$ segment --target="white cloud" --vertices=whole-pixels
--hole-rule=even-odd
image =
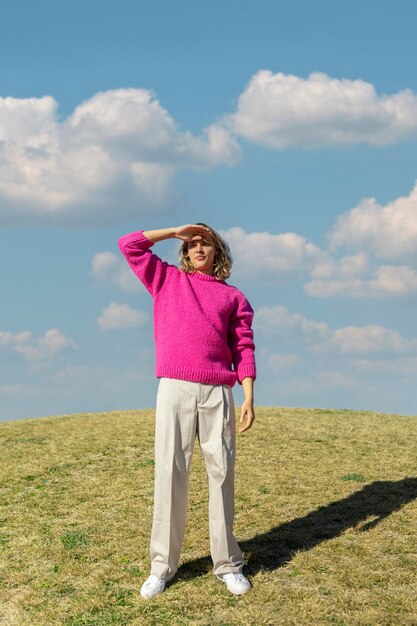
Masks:
[[[280,305],[272,307],[264,306],[255,311],[255,325],[256,331],[266,335],[270,341],[278,339],[283,343],[297,340],[303,342],[312,353],[316,355],[334,351],[341,354],[394,353],[417,352],[417,339],[406,339],[398,332],[380,325],[372,324],[360,327],[349,326],[333,329],[325,323],[312,321],[300,314],[289,311],[286,307]]]
[[[358,372],[364,375],[379,375],[408,377],[417,375],[417,356],[408,356],[406,357],[399,357],[387,359],[360,359],[352,360],[352,363]]]
[[[29,361],[38,361],[51,358],[61,351],[67,348],[77,348],[76,344],[58,329],[50,329],[45,332],[44,336],[31,343],[21,344],[15,346],[15,351],[21,353]]]
[[[266,358],[263,364],[268,372],[275,373],[291,370],[301,361],[301,357],[296,354],[286,354],[270,353]]]
[[[64,368],[64,369],[48,375],[48,380],[51,380],[67,384],[69,380],[76,380],[80,382],[83,381],[85,382],[91,371],[89,367],[84,365],[78,366],[68,366]]]
[[[263,282],[275,283],[294,276],[308,270],[313,270],[317,264],[329,262],[329,258],[327,254],[301,236],[291,232],[279,234],[272,234],[268,232],[258,232],[246,233],[241,227],[234,227],[228,230],[222,230],[221,234],[230,245],[235,264],[232,271],[238,275],[247,279],[259,279]]]
[[[14,98],[0,98],[0,198],[2,202],[0,221],[10,223],[29,218],[54,220],[70,223],[79,223],[83,220],[93,224],[135,214],[144,210],[162,208],[175,194],[172,188],[172,180],[176,171],[182,168],[203,169],[236,162],[240,155],[240,148],[226,128],[215,124],[206,129],[201,136],[179,131],[174,121],[150,91],[142,89],[118,89],[97,94],[77,107],[67,120],[60,122],[57,115],[58,105],[52,97],[20,99]]]
[[[285,307],[281,305],[271,307],[261,307],[255,311],[255,324],[256,329],[272,338],[284,337],[288,339],[301,337],[311,340],[323,339],[330,336],[331,330],[327,324],[314,322],[309,320],[304,316],[300,314],[291,312]]]
[[[165,211],[179,203],[179,194],[173,187],[176,172],[181,169],[208,169],[223,164],[233,165],[239,158],[241,150],[233,134],[273,147],[282,149],[293,146],[312,147],[362,142],[383,145],[417,137],[417,96],[408,89],[393,95],[378,95],[372,85],[361,80],[336,79],[318,71],[305,78],[262,70],[254,75],[240,98],[237,112],[204,129],[199,136],[179,129],[151,91],[145,89],[123,88],[98,93],[79,105],[67,119],[60,122],[57,103],[51,95],[40,98],[0,98],[0,223],[8,224],[31,220],[75,224],[109,224],[122,217],[132,217],[147,211]],[[286,233],[280,245],[292,247],[308,246],[307,242],[293,233]],[[271,265],[281,265],[273,255]],[[292,236],[303,241],[289,241]]]
[[[97,321],[99,328],[104,331],[111,330],[127,329],[145,325],[148,320],[148,314],[144,311],[131,308],[129,305],[112,302],[103,310]]]
[[[77,107],[65,124],[64,129],[67,133],[66,138],[73,145],[94,145],[97,140],[104,145],[111,147],[122,158],[134,163],[166,164],[183,167],[202,168],[211,167],[223,163],[233,164],[240,155],[240,148],[225,129],[216,125],[207,128],[203,136],[197,137],[188,132],[181,132],[177,129],[174,121],[150,91],[136,88],[112,90],[98,93]]]
[[[369,259],[365,253],[361,252],[351,256],[345,256],[339,259],[334,259],[329,256],[326,256],[317,263],[311,272],[311,277],[318,279],[327,278],[337,276],[341,278],[351,278],[365,275],[369,272],[371,265]]]
[[[309,273],[310,279],[303,287],[306,294],[318,298],[342,297],[357,298],[373,298],[402,297],[417,292],[417,271],[406,265],[377,265],[376,258],[369,256],[372,252],[370,244],[363,244],[364,250],[337,259],[296,233],[273,234],[268,232],[247,232],[240,227],[234,227],[227,230],[221,230],[221,234],[230,245],[234,260],[233,275],[242,280],[257,281],[258,284],[269,285],[279,284],[287,280],[296,280]],[[389,238],[388,227],[386,237]]]
[[[18,333],[14,334],[10,332],[6,331],[0,331],[0,346],[16,346],[27,343],[31,339],[31,335],[30,331],[22,331]]]
[[[13,384],[0,386],[0,395],[16,399],[24,397],[36,396],[40,394],[42,390],[40,386],[36,385],[25,386],[19,383]]]
[[[338,218],[330,235],[330,242],[333,249],[345,245],[373,253],[377,257],[387,259],[400,259],[416,255],[417,249],[417,182],[408,196],[400,197],[384,206],[380,205],[374,198],[366,198],[357,206]]]
[[[378,95],[373,85],[362,80],[337,79],[320,72],[313,72],[306,78],[280,73],[274,74],[268,70],[260,70],[251,79],[248,85],[239,98],[237,112],[225,117],[224,123],[236,133],[254,142],[278,149],[293,147],[313,148],[332,145],[349,145],[361,143],[383,146],[417,137],[417,96],[411,90],[404,90],[392,95]]]
[[[304,290],[309,296],[318,297],[383,298],[408,296],[417,292],[417,271],[412,266],[403,264],[385,264],[377,265],[376,259],[408,260],[411,264],[415,259],[417,251],[417,183],[408,196],[400,197],[384,206],[379,204],[372,198],[365,199],[352,209],[338,218],[329,235],[330,246],[333,251],[342,246],[347,246],[359,250],[355,255],[344,257],[340,260],[330,259],[315,267],[311,273],[311,280],[304,285]]]
[[[59,352],[67,348],[77,349],[75,342],[62,333],[59,329],[53,328],[47,330],[44,335],[34,340],[30,331],[25,331],[15,334],[8,332],[0,332],[0,346],[9,346],[14,351],[24,356],[26,360],[31,362],[40,361],[52,358]]]
[[[17,145],[25,145],[35,148],[41,148],[54,130],[54,122],[57,111],[57,103],[51,96],[46,96],[41,98],[29,98],[21,99],[9,97],[5,98],[0,98],[0,141],[7,143],[10,142]]]
[[[375,353],[399,353],[417,351],[417,339],[408,340],[401,336],[397,331],[378,325],[369,325],[360,327],[349,326],[334,330],[332,336],[326,341],[321,344],[316,346],[319,351],[323,351],[335,349],[343,354],[356,353],[364,354]]]
[[[407,266],[382,265],[372,272],[370,277],[364,278],[352,278],[340,276],[335,279],[316,279],[309,282],[304,285],[304,291],[310,296],[323,298],[339,296],[339,297],[362,298],[380,298],[401,296],[405,296],[417,292],[417,272],[413,269]]]
[[[351,376],[339,371],[320,371],[313,373],[313,378],[319,387],[325,389],[351,389],[361,384],[361,382]]]
[[[123,260],[119,258],[113,253],[108,251],[95,254],[92,260],[92,272],[94,276],[99,282],[116,285],[120,289],[126,292],[135,293],[146,290],[142,284],[132,271],[128,264]]]

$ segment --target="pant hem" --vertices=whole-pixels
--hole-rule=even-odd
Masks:
[[[214,572],[213,570],[213,574],[217,577],[221,579],[221,576],[231,573],[237,574],[242,573],[243,566],[239,566],[241,567],[234,568],[230,568],[226,570],[216,571]]]

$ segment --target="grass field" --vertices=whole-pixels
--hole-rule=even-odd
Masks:
[[[196,444],[192,470],[187,530],[179,573],[163,594],[150,601],[140,599],[139,588],[149,571],[148,551],[153,499],[153,411],[147,410],[62,416],[0,423],[1,492],[0,535],[0,624],[9,626],[30,624],[76,626],[121,624],[144,625],[317,625],[417,625],[417,418],[364,412],[269,408],[259,408],[253,429],[238,437],[235,533],[245,554],[245,571],[254,589],[243,597],[233,596],[211,573],[207,516],[207,483],[200,452]]]

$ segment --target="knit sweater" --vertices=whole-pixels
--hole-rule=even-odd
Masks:
[[[142,282],[154,299],[154,333],[156,352],[155,374],[158,378],[165,377],[209,384],[225,384],[231,386],[247,377],[256,378],[252,324],[253,310],[244,295],[238,289],[215,277],[196,272],[189,274],[162,260],[150,250],[153,243],[140,230],[119,238],[119,247],[133,271]]]

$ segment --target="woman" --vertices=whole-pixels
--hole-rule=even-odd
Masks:
[[[141,587],[141,596],[149,598],[163,592],[167,582],[173,578],[177,570],[185,529],[190,463],[196,434],[204,457],[209,481],[209,507],[210,543],[214,574],[235,594],[247,593],[251,583],[242,575],[243,557],[233,534],[234,502],[235,419],[232,388],[236,381],[242,384],[245,398],[241,409],[240,422],[245,422],[240,432],[247,431],[255,420],[253,402],[253,385],[256,375],[252,326],[253,310],[243,294],[224,280],[229,277],[232,263],[229,247],[215,230],[200,223],[164,229],[139,231],[126,235],[119,240],[119,247],[134,272],[154,298],[154,331],[156,351],[156,375],[160,380],[157,397],[155,443],[155,478],[154,511],[151,541],[151,574]],[[180,269],[163,261],[149,250],[155,243],[170,238],[177,238],[183,242],[180,253]]]

